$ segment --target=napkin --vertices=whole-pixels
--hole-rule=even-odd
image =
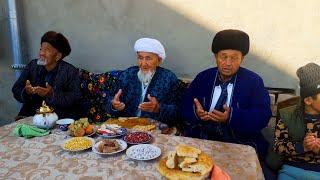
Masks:
[[[49,131],[47,130],[41,129],[31,125],[25,124],[18,124],[13,131],[13,134],[16,136],[22,136],[26,138],[30,138],[35,137],[45,136],[49,134]]]

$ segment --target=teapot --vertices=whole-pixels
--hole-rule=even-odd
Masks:
[[[53,108],[50,108],[50,107],[46,105],[45,101],[43,101],[42,106],[38,109],[36,111],[36,115],[34,115],[33,120],[33,124],[37,126],[39,128],[46,129],[50,129],[55,125],[58,118],[57,114],[54,111],[53,113]]]

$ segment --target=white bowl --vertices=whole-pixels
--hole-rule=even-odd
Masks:
[[[75,120],[68,118],[64,118],[66,119],[61,119],[57,121],[56,120],[56,124],[60,125],[64,125],[73,123],[74,121]]]

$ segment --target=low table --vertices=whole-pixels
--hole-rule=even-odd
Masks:
[[[68,137],[67,132],[54,128],[48,136],[26,139],[22,137],[16,137],[11,134],[17,123],[26,123],[31,124],[33,118],[29,117],[8,125],[0,127],[0,179],[97,179],[165,179],[157,172],[156,167],[158,159],[147,161],[137,161],[126,158],[125,152],[110,156],[100,156],[94,153],[90,150],[76,153],[73,153],[62,150],[61,145],[64,140]],[[156,133],[152,133],[154,138],[152,143],[160,148],[162,152],[161,158],[165,156],[179,144],[185,144],[196,147],[212,156],[214,163],[224,170],[230,175],[232,179],[243,179],[247,180],[256,179],[263,179],[263,174],[255,150],[250,146],[191,138],[179,136],[167,135]]]

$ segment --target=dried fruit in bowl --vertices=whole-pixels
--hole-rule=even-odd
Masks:
[[[87,118],[80,118],[79,120],[74,122],[75,123],[70,124],[69,129],[70,135],[73,136],[80,137],[85,135],[89,135],[93,133],[94,131],[94,126],[90,124],[89,123]]]

